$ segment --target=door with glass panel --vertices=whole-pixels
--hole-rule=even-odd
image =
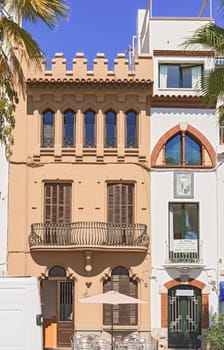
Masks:
[[[61,266],[57,265],[50,269],[48,278],[44,279],[41,284],[42,288],[42,307],[44,323],[44,345],[46,348],[67,347],[71,345],[70,340],[74,330],[74,281],[67,278],[65,269]]]
[[[200,345],[199,335],[201,334],[201,290],[195,287],[183,285],[169,289],[168,294],[168,348],[198,348]]]

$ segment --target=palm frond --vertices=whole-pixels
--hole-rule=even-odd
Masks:
[[[14,69],[12,70],[13,74],[11,79],[13,82],[13,84],[16,91],[20,90],[24,96],[25,88],[25,77],[24,72],[21,65],[21,62],[18,55],[15,52],[15,50],[11,50],[9,51],[10,59],[10,67],[12,67]]]
[[[18,90],[24,94],[25,88],[25,77],[23,69],[24,68],[23,61],[25,61],[26,65],[37,69],[41,67],[42,60],[44,56],[38,44],[30,34],[20,26],[22,19],[36,23],[39,19],[51,28],[55,27],[61,18],[66,18],[68,13],[68,8],[66,5],[66,0],[4,0],[3,7],[1,4],[0,25],[0,129],[1,127],[0,143],[5,144],[7,156],[10,157],[10,147],[13,143],[12,131],[15,125],[14,111],[18,102]]]
[[[208,105],[216,103],[217,100],[224,97],[224,68],[219,67],[221,68],[216,68],[213,70],[205,73],[202,80],[202,93],[206,99]]]
[[[27,31],[20,27],[17,23],[12,20],[5,17],[0,18],[0,25],[2,29],[2,33],[4,38],[4,43],[7,49],[7,47],[11,47],[16,48],[23,52],[23,56],[27,59],[27,64],[31,59],[32,63],[32,64],[37,62],[42,56],[43,58],[43,53],[40,48],[38,44]]]
[[[186,49],[190,47],[200,46],[202,45],[211,50],[213,50],[220,54],[224,54],[224,29],[220,27],[213,23],[210,23],[206,25],[201,27],[193,33],[193,35],[185,40],[183,43],[184,48]]]
[[[24,20],[29,21],[34,23],[41,19],[44,23],[51,28],[55,27],[58,22],[59,22],[61,18],[67,18],[69,12],[69,8],[66,4],[66,0],[7,0],[8,13],[13,13],[17,14],[19,18],[23,18]]]
[[[216,110],[216,112],[218,116],[219,123],[222,127],[224,124],[224,104],[221,104]]]
[[[5,53],[1,45],[0,47],[0,77],[3,77],[8,79],[12,74],[9,64],[8,65],[9,61],[8,58]]]
[[[0,29],[2,34],[4,38],[4,44],[0,48],[0,71],[2,71],[2,75],[6,77],[12,81],[15,88],[20,88],[20,90],[24,92],[24,86],[25,80],[23,71],[22,67],[23,65],[23,61],[25,61],[28,67],[32,65],[33,69],[40,70],[41,68],[41,63],[43,56],[43,54],[39,46],[29,33],[22,28],[16,23],[13,20],[3,17],[0,20]]]

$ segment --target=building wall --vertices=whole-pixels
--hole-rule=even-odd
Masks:
[[[216,154],[219,141],[219,128],[214,105],[209,110],[206,105],[200,102],[200,89],[193,86],[186,88],[181,86],[160,88],[160,75],[164,74],[160,69],[160,64],[175,65],[181,67],[193,65],[203,65],[203,71],[213,69],[215,62],[213,53],[200,46],[196,48],[187,48],[183,46],[184,41],[197,29],[206,24],[210,23],[212,19],[202,18],[153,18],[150,13],[145,18],[145,11],[139,10],[137,18],[137,53],[150,53],[153,57],[153,73],[154,79],[152,103],[150,113],[151,141],[151,245],[152,252],[151,287],[152,306],[151,310],[152,330],[153,336],[158,337],[161,347],[168,347],[172,330],[179,327],[177,317],[179,310],[174,311],[176,324],[172,326],[170,311],[172,307],[169,291],[176,286],[192,288],[197,287],[201,292],[201,326],[202,335],[206,331],[212,314],[218,310],[219,251],[221,250],[218,232],[219,231],[218,214],[222,217],[220,208],[221,198],[220,178],[218,172],[223,172]],[[199,209],[200,260],[195,263],[192,261],[170,260],[169,251],[169,238],[170,230],[169,203],[198,203]],[[209,157],[198,167],[187,164],[167,164],[165,157],[165,145],[168,140],[179,131],[188,132],[203,143],[212,156],[213,162],[206,163]],[[191,198],[177,198],[175,186],[175,177],[177,173],[193,174],[193,189]],[[186,348],[186,340],[182,346]],[[187,315],[191,318],[189,310]]]
[[[7,229],[8,207],[8,197],[7,199],[8,191],[8,163],[5,156],[5,150],[3,145],[1,145],[0,148],[0,162],[1,166],[0,179],[0,211],[1,215],[0,224],[0,238],[1,236],[0,243],[0,275],[5,275],[7,272]]]
[[[52,63],[52,68],[36,75],[31,71],[27,73],[27,95],[25,100],[21,100],[16,112],[15,144],[10,162],[9,217],[9,232],[8,255],[9,274],[21,274],[38,276],[41,282],[47,280],[51,267],[61,265],[66,271],[66,276],[74,281],[74,299],[75,315],[74,324],[76,331],[85,332],[93,331],[102,332],[110,328],[103,326],[102,305],[86,305],[79,302],[81,298],[103,292],[103,281],[109,278],[114,267],[123,266],[128,270],[130,278],[138,281],[138,297],[148,302],[147,308],[139,305],[138,322],[136,326],[117,326],[117,330],[141,332],[146,336],[150,336],[150,251],[149,246],[142,249],[130,247],[102,246],[100,244],[92,246],[54,247],[32,248],[30,241],[34,234],[32,224],[44,223],[44,184],[51,182],[70,182],[72,187],[71,200],[71,222],[100,222],[107,223],[107,183],[132,183],[134,187],[134,202],[133,222],[147,225],[147,241],[150,237],[150,125],[148,112],[152,91],[152,77],[151,56],[143,55],[136,64],[136,73],[129,72],[127,60],[120,54],[116,60],[114,72],[107,70],[107,61],[101,53],[94,62],[94,71],[87,71],[87,62],[82,54],[77,54],[72,70],[68,72],[64,56],[58,53]],[[68,109],[74,110],[76,119],[75,140],[75,147],[63,147],[63,114]],[[117,119],[117,147],[104,148],[105,128],[105,113],[109,110],[115,111]],[[49,107],[54,113],[54,129],[55,141],[53,147],[42,147],[43,113]],[[96,124],[95,135],[96,147],[84,147],[84,114],[90,109],[96,112]],[[125,116],[128,110],[135,110],[137,118],[137,147],[126,147],[126,137]],[[46,328],[45,339],[48,346],[55,345],[55,322]],[[146,67],[150,68],[145,75]],[[90,229],[89,235],[94,234]]]
[[[148,12],[146,22],[145,19],[146,10],[138,10],[137,19],[137,25],[136,32],[139,39],[138,43],[139,45],[139,49],[138,53],[152,53],[154,49],[171,50],[180,50],[185,48],[183,44],[186,38],[190,36],[196,30],[201,26],[205,25],[213,21],[211,18],[200,17],[194,18],[188,17],[182,18],[184,17],[154,17]],[[198,47],[199,51],[201,48],[199,45]]]

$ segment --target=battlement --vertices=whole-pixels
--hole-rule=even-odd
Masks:
[[[48,79],[73,80],[77,79],[90,80],[112,80],[116,79],[123,80],[153,80],[152,57],[147,54],[143,54],[136,59],[131,70],[128,61],[123,53],[118,54],[116,59],[114,61],[114,70],[108,70],[108,60],[105,58],[104,53],[98,53],[93,62],[93,69],[88,71],[88,62],[83,53],[77,53],[75,58],[73,60],[71,69],[67,69],[67,61],[63,54],[64,53],[56,53],[51,63],[51,69],[47,69],[46,65],[46,61],[42,61],[42,70],[38,72],[30,68],[27,72],[27,79],[44,79],[42,80]]]

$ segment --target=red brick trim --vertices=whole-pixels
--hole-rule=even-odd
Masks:
[[[207,328],[209,327],[209,310],[208,306],[209,306],[208,294],[202,294],[202,328],[206,329]]]
[[[168,293],[161,293],[161,327],[164,328],[168,328]],[[202,294],[202,328],[208,328],[209,322],[209,317],[208,313],[209,307],[208,309],[209,303],[208,294]],[[188,285],[199,288],[201,291],[205,288],[206,284],[200,281],[192,279],[190,279]],[[164,284],[164,287],[168,289],[167,290],[174,287],[182,284],[179,279],[175,279],[168,282]]]
[[[161,166],[156,164],[157,159],[162,148],[169,139],[177,133],[181,131],[179,124],[168,130],[165,134],[163,134],[156,144],[152,152],[151,157],[151,163],[152,167],[159,167]],[[192,126],[188,124],[186,131],[187,132],[198,139],[207,152],[210,158],[212,165],[211,167],[214,167],[216,163],[216,155],[215,151],[213,147],[206,137],[198,130]],[[161,167],[167,166],[166,165],[166,164],[162,164]],[[203,166],[197,166],[200,167],[206,167],[206,165],[201,165]],[[202,158],[202,164],[204,163]],[[203,158],[203,153],[202,156]]]
[[[166,293],[162,293],[161,296],[161,327],[163,328],[167,328],[168,326],[168,295]]]
[[[188,285],[190,285],[198,288],[202,290],[206,285],[206,284],[200,281],[194,279],[190,279]],[[182,284],[180,280],[181,279],[174,279],[176,280],[172,280],[164,284],[164,286],[168,289],[169,289]]]

